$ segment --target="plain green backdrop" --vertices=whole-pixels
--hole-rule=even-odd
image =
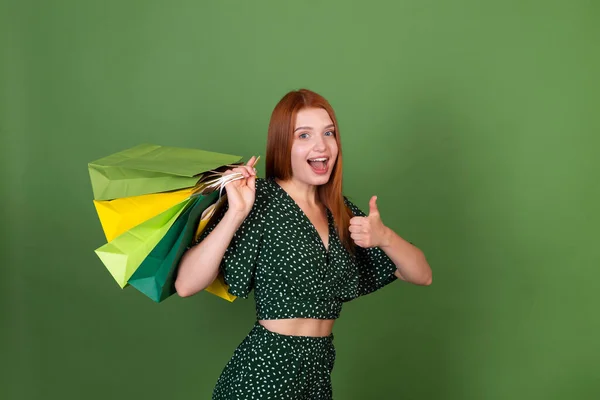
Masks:
[[[335,399],[600,399],[600,246],[600,159],[599,88],[600,6],[596,0],[547,1],[523,0],[273,1],[159,0],[56,1],[0,1],[0,119],[2,178],[1,381],[1,399],[209,399],[218,375],[254,322],[254,301],[239,299],[231,304],[205,292],[184,300],[175,296],[158,305],[130,288],[121,291],[93,251],[105,242],[93,203],[86,163],[143,142],[204,149],[242,155],[265,155],[266,132],[271,110],[286,91],[305,87],[323,94],[337,111],[345,159],[344,190],[362,208],[367,210],[369,197],[376,194],[384,223],[425,251],[435,275],[430,288],[398,282],[346,305],[334,328],[337,357],[333,378]]]

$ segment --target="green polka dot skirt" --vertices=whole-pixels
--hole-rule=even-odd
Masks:
[[[268,330],[257,321],[250,332],[236,349],[232,357],[222,372],[214,389],[212,400],[262,399],[327,400],[332,399],[331,373],[333,369],[335,358],[335,349],[333,343],[334,334],[324,337],[298,336],[283,335]]]

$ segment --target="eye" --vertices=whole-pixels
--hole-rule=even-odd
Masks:
[[[307,133],[301,133],[299,136],[300,139],[308,138],[309,134]]]
[[[328,136],[334,136],[335,134],[335,132],[333,131],[329,131],[325,132],[325,135]]]

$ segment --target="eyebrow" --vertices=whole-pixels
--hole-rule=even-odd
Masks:
[[[295,132],[302,129],[311,130],[314,128],[307,126],[302,126],[304,127],[299,127],[294,130],[294,132]],[[327,126],[326,125],[325,129],[330,129],[335,127],[334,124],[331,124]]]

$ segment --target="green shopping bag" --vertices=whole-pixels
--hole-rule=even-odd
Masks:
[[[203,212],[218,200],[218,191],[215,191],[206,196],[198,196],[191,206],[184,211],[157,245],[130,278],[128,283],[156,302],[161,302],[175,293],[174,282],[178,265],[189,244],[193,241],[193,237]]]
[[[109,200],[146,194],[170,191],[194,186],[201,177],[202,173],[216,169],[223,166],[237,163],[241,160],[240,156],[212,152],[196,149],[171,147],[149,144],[142,144],[132,148],[122,151],[89,163],[88,168],[95,200]]]
[[[180,215],[196,198],[188,198],[157,215],[127,231],[118,236],[110,242],[94,250],[121,288],[125,287],[129,279],[144,260],[170,229]]]

